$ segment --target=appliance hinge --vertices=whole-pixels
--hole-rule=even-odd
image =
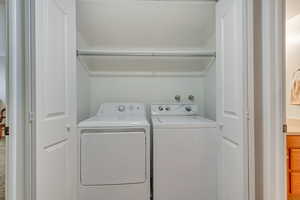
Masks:
[[[29,124],[30,122],[31,124],[34,120],[34,112],[29,112],[28,117]]]
[[[9,136],[10,134],[10,130],[8,126],[5,126],[4,128],[4,132],[5,136]]]
[[[287,127],[288,129],[287,124],[283,124],[283,129],[282,127],[283,131],[282,129],[283,133],[287,133]]]

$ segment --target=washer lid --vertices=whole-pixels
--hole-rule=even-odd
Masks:
[[[79,129],[80,128],[97,127],[109,127],[120,126],[124,127],[133,126],[148,126],[149,124],[145,116],[137,115],[114,115],[100,116],[98,115],[82,121],[78,124]]]
[[[217,127],[217,123],[216,122],[202,117],[197,115],[192,115],[194,116],[152,116],[152,120],[154,128],[194,128],[207,127],[214,128],[212,127]]]

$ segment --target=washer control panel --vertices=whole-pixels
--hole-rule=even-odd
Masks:
[[[198,114],[199,110],[199,108],[197,105],[193,104],[155,104],[151,105],[151,114],[154,115],[193,115]]]
[[[137,114],[141,114],[145,115],[146,114],[145,107],[143,104],[135,103],[105,103],[101,105],[98,111],[98,115],[109,115],[128,114],[133,114],[133,115]]]

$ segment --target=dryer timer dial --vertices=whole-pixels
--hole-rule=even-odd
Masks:
[[[124,112],[126,108],[124,105],[119,105],[118,110],[120,112]]]

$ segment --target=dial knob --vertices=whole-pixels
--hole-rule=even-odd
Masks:
[[[125,106],[124,105],[120,105],[118,108],[119,113],[120,112],[124,112],[125,110]]]
[[[165,109],[161,106],[158,107],[159,111],[163,111]]]
[[[192,107],[190,106],[186,106],[185,109],[187,112],[191,112],[192,111]]]
[[[174,97],[177,102],[180,102],[181,100],[181,96],[179,95],[177,95]]]

